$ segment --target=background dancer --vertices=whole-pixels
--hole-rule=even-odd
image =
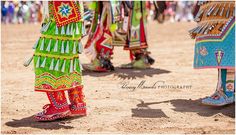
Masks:
[[[128,31],[127,35],[126,44],[124,47],[124,50],[128,50],[130,51],[130,55],[131,63],[127,64],[121,65],[121,68],[132,68],[145,69],[150,67],[150,66],[156,61],[149,56],[150,52],[147,51],[148,46],[147,41],[147,37],[145,25],[147,22],[147,14],[145,4],[145,2],[141,1],[134,1],[132,2],[126,2],[126,4],[129,9],[129,14]]]
[[[91,60],[91,64],[85,65],[84,64],[84,68],[89,70],[101,72],[110,71],[114,70],[114,66],[111,62],[113,52],[112,39],[114,30],[116,26],[114,19],[114,17],[112,11],[112,2],[100,1],[98,2],[92,2],[90,6],[94,11],[94,16],[92,24],[89,33],[89,38],[85,46],[85,53]]]

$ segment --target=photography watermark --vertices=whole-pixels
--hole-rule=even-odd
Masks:
[[[138,89],[191,89],[192,87],[192,85],[190,84],[169,84],[165,82],[167,81],[158,80],[160,81],[152,82],[147,82],[146,80],[142,80],[138,82],[136,80],[135,82],[129,81],[123,81],[119,83],[119,87],[122,89],[131,90],[129,91],[134,91]]]

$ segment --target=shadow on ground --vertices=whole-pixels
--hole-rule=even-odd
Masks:
[[[15,128],[22,127],[29,127],[42,129],[46,129],[50,130],[55,129],[53,130],[64,129],[70,129],[74,128],[74,127],[66,125],[67,124],[72,122],[70,121],[79,117],[68,118],[64,119],[59,119],[55,121],[49,122],[39,122],[34,119],[33,116],[31,116],[29,117],[23,118],[19,120],[13,119],[11,120],[13,121],[6,122],[5,125],[12,127],[17,127]]]
[[[203,116],[209,117],[218,114],[222,114],[229,117],[234,118],[235,118],[235,104],[228,105],[220,107],[216,107],[204,105],[201,102],[202,99],[192,100],[181,99],[177,99],[175,100],[170,100],[170,103],[176,108],[172,109],[175,111],[182,112],[196,112],[198,115]]]
[[[116,68],[115,71],[107,72],[95,72],[89,71],[87,70],[83,71],[83,76],[89,76],[98,77],[107,76],[113,74],[114,77],[118,77],[120,79],[131,79],[142,78],[146,76],[151,77],[154,75],[169,73],[170,73],[170,71],[162,69],[154,68],[146,69],[142,70],[132,69],[126,69]]]
[[[137,108],[135,108],[131,109],[132,115],[132,117],[147,118],[159,118],[163,117],[168,118],[166,114],[160,109],[154,109],[149,106],[149,104],[151,105],[152,103],[151,104],[149,103],[146,103],[142,100],[139,101],[142,103],[137,104]]]
[[[159,118],[163,117],[168,118],[170,117],[167,117],[165,113],[160,109],[143,108],[133,108],[135,109],[131,109],[132,113],[132,117],[147,118]]]
[[[165,114],[161,109],[154,109],[150,108],[150,105],[165,103],[171,103],[175,108],[172,110],[179,112],[196,112],[198,115],[208,117],[218,114],[227,116],[233,118],[235,118],[235,104],[228,105],[221,107],[216,107],[208,106],[201,104],[201,99],[194,100],[188,99],[190,100],[182,99],[177,99],[175,100],[171,100],[159,102],[145,102],[141,100],[141,103],[137,104],[137,108],[133,109],[131,109],[133,118],[134,117],[149,118],[155,118],[166,117],[168,118]]]

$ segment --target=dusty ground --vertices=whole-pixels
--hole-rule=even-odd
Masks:
[[[117,68],[115,72],[103,73],[98,73],[84,72],[84,83],[85,87],[84,91],[87,99],[88,109],[88,117],[74,118],[65,120],[45,123],[39,122],[35,122],[31,116],[35,113],[41,111],[41,107],[48,102],[45,93],[34,92],[33,88],[34,82],[34,74],[32,65],[26,69],[23,65],[24,61],[30,57],[33,52],[31,48],[35,42],[39,35],[39,29],[40,25],[2,25],[2,39],[1,43],[2,55],[2,81],[2,109],[2,124],[2,133],[92,133],[96,132],[103,133],[229,133],[233,134],[235,129],[235,123],[234,105],[230,105],[225,107],[215,108],[201,105],[200,101],[202,97],[212,94],[215,88],[217,80],[217,73],[216,69],[196,70],[192,68],[194,40],[190,39],[187,31],[195,25],[194,23],[174,23],[158,24],[155,22],[150,22],[147,26],[149,30],[148,32],[151,56],[157,60],[150,70],[125,70]],[[116,67],[122,64],[129,62],[128,52],[123,51],[121,47],[116,47],[114,53],[115,53],[113,62]],[[156,88],[138,88],[134,90],[126,88],[121,88],[123,83],[129,83],[128,86],[136,86],[142,81],[146,81],[145,86],[150,86],[157,82]],[[174,86],[189,86],[186,88],[171,88],[159,87],[164,84]],[[87,63],[90,61],[83,55],[81,55],[82,62]]]

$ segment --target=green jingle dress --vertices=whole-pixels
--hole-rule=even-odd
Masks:
[[[58,91],[69,90],[76,87],[82,87],[81,82],[81,66],[79,58],[79,55],[82,51],[81,37],[85,34],[85,30],[83,24],[83,20],[82,16],[83,12],[83,7],[80,2],[63,1],[65,2],[50,1],[48,4],[48,16],[45,17],[43,25],[41,31],[41,36],[35,44],[33,48],[35,50],[33,58],[34,62],[35,76],[35,91],[53,92]]]

